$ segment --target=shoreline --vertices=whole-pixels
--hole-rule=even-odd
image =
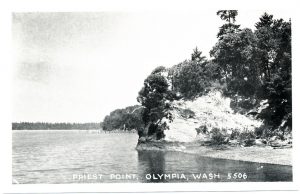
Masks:
[[[248,147],[234,146],[223,145],[219,146],[203,146],[196,145],[198,144],[193,145],[189,143],[187,144],[175,142],[173,143],[168,143],[164,145],[164,142],[155,142],[139,143],[136,148],[139,151],[145,151],[149,150],[156,151],[174,151],[198,155],[204,157],[241,161],[251,162],[272,164],[277,165],[281,165],[292,166],[292,148],[284,148],[276,149],[270,146],[252,146]]]
[[[127,130],[118,130],[106,131],[102,129],[12,129],[12,131],[95,131],[103,133],[136,133],[136,131],[132,130],[131,131]]]
[[[222,159],[234,160],[239,161],[243,161],[261,163],[273,164],[282,165],[292,166],[292,148],[275,149],[269,146],[263,147],[251,146],[253,147],[230,147],[229,149],[221,150],[216,149],[207,147],[199,148],[195,151],[191,151],[187,150],[186,153],[196,154],[204,157],[208,157]]]

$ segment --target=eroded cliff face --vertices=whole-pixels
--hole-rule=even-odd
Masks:
[[[224,97],[220,91],[211,91],[206,95],[199,97],[192,101],[186,101],[182,100],[173,102],[173,106],[172,115],[174,115],[173,121],[168,123],[169,129],[165,131],[165,140],[170,141],[189,142],[197,140],[202,140],[209,139],[213,130],[219,130],[223,135],[228,136],[235,132],[249,132],[254,131],[254,129],[261,126],[262,121],[252,118],[254,117],[243,115],[238,113],[234,113],[230,106],[231,100],[232,99]]]
[[[173,118],[173,119],[164,118],[159,122],[167,124],[166,128],[163,132],[165,136],[162,140],[168,142],[182,142],[205,141],[209,141],[212,137],[212,136],[216,131],[226,137],[231,137],[234,133],[253,132],[255,128],[260,127],[263,122],[252,117],[236,113],[230,108],[231,99],[224,97],[220,91],[214,90],[205,95],[204,95],[193,100],[179,100],[171,102],[171,108],[170,112]],[[146,136],[144,131],[144,135],[140,138],[139,143],[143,143],[149,141],[157,140],[156,134]]]

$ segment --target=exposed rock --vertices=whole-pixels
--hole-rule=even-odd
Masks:
[[[156,140],[155,139],[153,135],[151,136],[146,137],[146,141]]]
[[[273,141],[269,141],[269,145],[274,148],[282,148],[287,147],[291,147],[293,146],[289,143],[290,142],[286,140],[284,141],[277,139]]]
[[[146,141],[146,137],[141,137],[138,139],[138,143],[145,143]]]
[[[224,143],[229,143],[230,138],[229,137],[225,137],[224,139]]]
[[[242,145],[246,147],[253,146],[255,143],[255,139],[253,138],[249,139],[247,139],[242,141]]]
[[[268,140],[271,142],[275,141],[280,139],[281,138],[277,136],[273,136]]]
[[[234,139],[235,140],[229,140],[228,144],[234,146],[239,145],[239,144],[238,140]]]
[[[260,146],[265,146],[267,142],[265,139],[255,139],[255,145]]]
[[[146,143],[138,143],[136,147],[136,150],[140,151],[145,150],[143,151],[147,150],[150,150],[165,151],[165,146],[162,144],[148,142]]]
[[[207,140],[208,136],[212,129],[216,128],[221,130],[224,137],[229,137],[233,131],[237,131],[241,132],[246,131],[254,131],[255,128],[261,126],[262,122],[259,120],[255,119],[251,116],[241,115],[243,114],[236,113],[230,108],[231,99],[224,97],[220,91],[215,90],[193,100],[178,100],[171,103],[173,109],[171,113],[173,117],[173,121],[171,122],[167,119],[163,120],[168,124],[169,130],[164,130],[165,136],[165,140],[170,141],[191,142],[197,140]],[[185,114],[181,113],[185,112]]]

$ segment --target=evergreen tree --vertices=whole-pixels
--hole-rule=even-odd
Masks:
[[[154,139],[160,139],[164,137],[164,131],[167,125],[163,118],[167,118],[171,119],[172,118],[169,112],[171,107],[169,102],[173,99],[170,91],[168,82],[165,76],[163,75],[166,70],[160,67],[154,70],[144,81],[144,87],[140,91],[137,100],[144,108],[142,114],[142,118],[144,125],[144,130],[141,136],[155,136]]]
[[[239,29],[240,25],[236,25],[235,23],[236,19],[237,14],[238,16],[238,11],[236,10],[219,10],[218,12],[217,10],[217,15],[220,16],[221,19],[227,22],[227,23],[221,26],[217,35],[217,36],[220,40],[223,39],[223,35],[225,35],[231,33],[235,33],[239,31]]]
[[[218,12],[217,10],[217,15],[219,15],[221,19],[227,21],[229,23],[233,23],[237,20],[235,19],[238,14],[238,11],[236,10],[219,10]]]
[[[202,63],[207,61],[205,56],[202,56],[202,52],[198,50],[197,46],[193,51],[193,53],[191,55],[191,59],[192,61],[196,61],[198,63]]]
[[[292,100],[291,53],[291,21],[286,22],[281,19],[277,20],[273,20],[273,16],[265,13],[260,19],[260,21],[256,25],[257,29],[256,33],[259,40],[259,47],[260,59],[258,62],[264,70],[262,75],[263,81],[263,97],[268,99],[269,106],[264,110],[263,110],[259,116],[260,118],[264,119],[265,123],[272,126],[273,129],[279,129],[284,132],[292,130]]]

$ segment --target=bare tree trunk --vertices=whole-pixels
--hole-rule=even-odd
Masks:
[[[151,124],[151,123],[150,121],[144,129],[143,132],[143,136],[147,136],[148,134],[149,128]]]

